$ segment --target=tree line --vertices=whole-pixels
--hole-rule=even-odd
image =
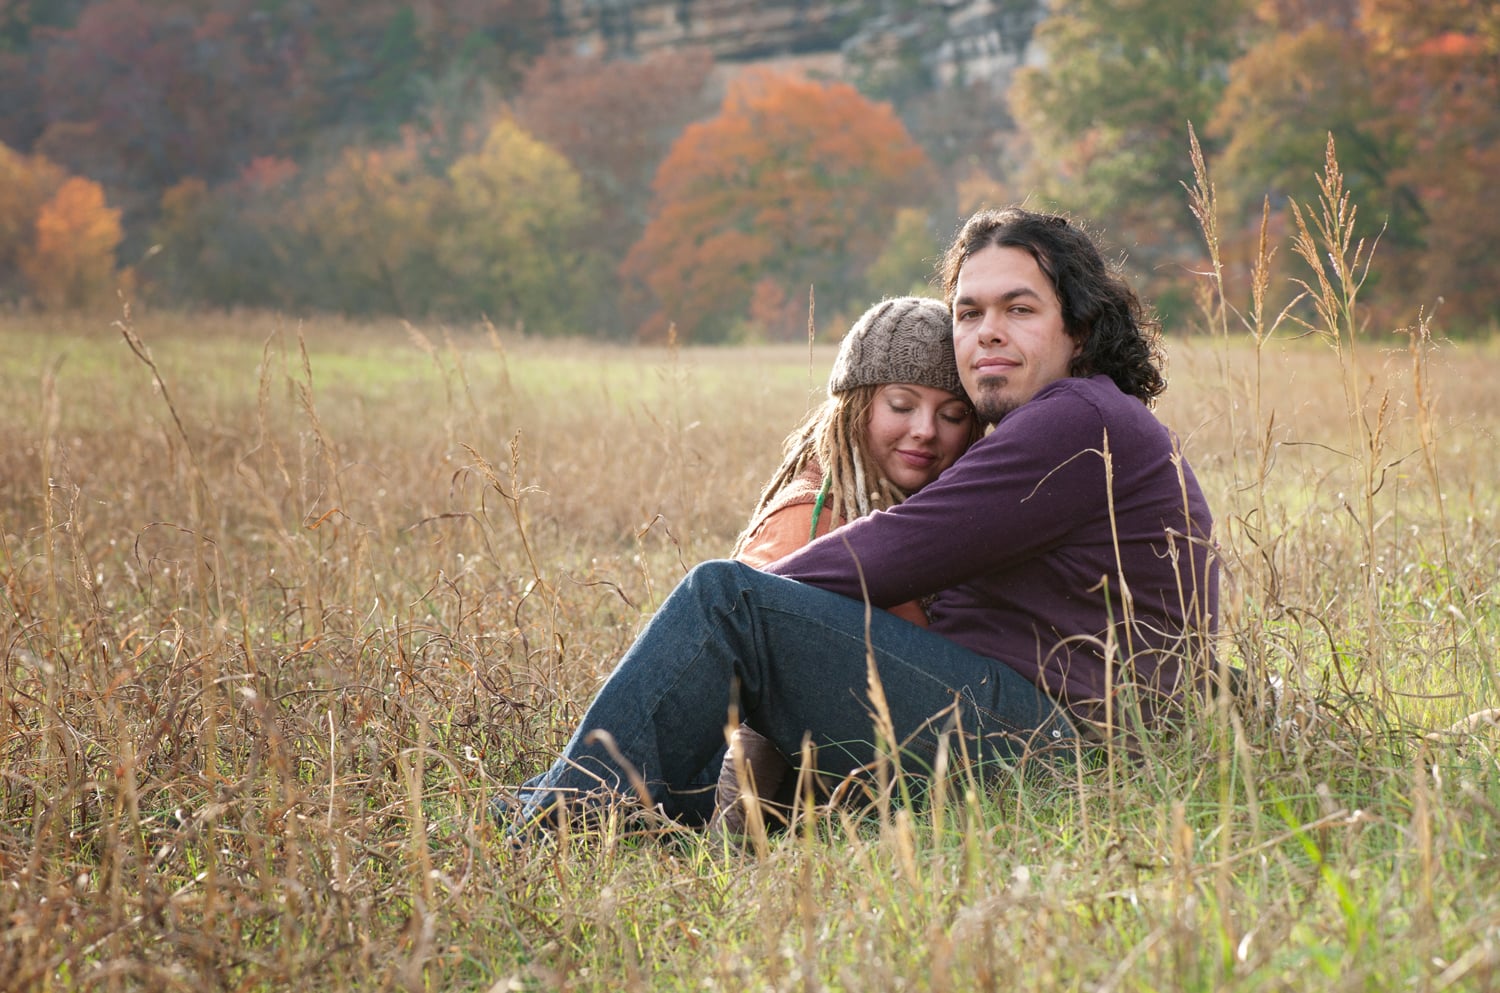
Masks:
[[[1274,231],[1288,227],[1294,204],[1311,202],[1330,133],[1360,213],[1361,234],[1380,243],[1378,273],[1366,289],[1382,318],[1404,323],[1435,308],[1448,333],[1486,332],[1500,317],[1489,274],[1500,251],[1500,212],[1487,209],[1488,185],[1500,171],[1500,11],[1481,0],[1056,0],[1035,29],[1025,66],[999,77],[941,79],[935,67],[954,40],[928,4],[868,2],[900,44],[851,52],[844,80],[722,66],[691,48],[616,59],[556,37],[543,0],[346,0],[11,0],[0,15],[0,304],[41,309],[111,306],[120,292],[151,305],[489,320],[533,332],[714,341],[805,336],[811,295],[820,326],[830,327],[873,297],[919,289],[958,219],[981,204],[1021,200],[1086,216],[1163,309],[1170,329],[1189,326],[1204,248],[1182,186],[1191,181],[1187,127],[1200,137],[1217,188],[1230,278],[1248,269],[1265,215]]]

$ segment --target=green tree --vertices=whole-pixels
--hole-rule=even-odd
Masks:
[[[1290,230],[1289,203],[1312,204],[1318,195],[1317,177],[1329,136],[1333,135],[1346,184],[1359,208],[1360,235],[1381,238],[1384,258],[1399,258],[1418,246],[1421,206],[1410,187],[1396,179],[1409,147],[1401,129],[1392,129],[1389,110],[1376,91],[1369,45],[1356,16],[1334,16],[1326,9],[1305,11],[1263,10],[1259,42],[1231,66],[1228,87],[1206,130],[1222,148],[1213,166],[1219,192],[1222,239],[1230,279],[1246,279],[1259,236],[1263,204],[1269,199],[1275,229]],[[1271,283],[1271,305],[1289,299],[1296,287],[1277,277]],[[1380,267],[1367,287],[1376,294],[1388,267]],[[1272,262],[1281,268],[1295,263],[1289,256]]]
[[[1222,145],[1217,164],[1221,186],[1258,217],[1263,196],[1270,195],[1276,204],[1293,195],[1308,201],[1316,191],[1315,174],[1331,132],[1337,142],[1340,164],[1355,196],[1366,209],[1384,196],[1391,172],[1402,160],[1398,137],[1391,134],[1368,67],[1369,49],[1357,30],[1341,29],[1322,21],[1294,31],[1281,30],[1268,36],[1231,66],[1229,87],[1205,130]]]
[[[498,322],[517,324],[542,333],[582,330],[573,323],[590,288],[584,267],[583,228],[589,217],[578,174],[562,155],[535,138],[508,117],[492,126],[480,150],[457,160],[449,171],[450,190],[437,256],[452,289],[444,308],[472,318],[483,314]]]
[[[1035,34],[1046,61],[1018,72],[1012,91],[1013,112],[1032,144],[1027,185],[1053,204],[1085,215],[1113,241],[1132,250],[1138,272],[1169,273],[1197,251],[1198,231],[1185,204],[1181,183],[1192,181],[1187,134],[1189,122],[1202,128],[1212,116],[1225,86],[1229,65],[1241,54],[1246,0],[1059,0]],[[1166,287],[1152,287],[1160,302]]]
[[[751,73],[732,84],[718,116],[685,129],[657,173],[652,219],[622,265],[622,275],[644,291],[659,309],[638,332],[645,338],[660,337],[672,323],[684,339],[712,341],[727,339],[746,317],[754,294],[762,312],[775,312],[787,301],[805,300],[809,284],[815,286],[819,314],[836,314],[864,295],[864,273],[886,242],[899,208],[924,203],[931,166],[888,104],[873,102],[847,84],[817,82],[785,74]]]
[[[908,294],[929,295],[933,293],[935,267],[942,249],[930,228],[927,212],[913,208],[903,208],[897,212],[883,247],[866,271],[866,296],[873,301],[883,297]]]
[[[267,307],[294,311],[326,302],[327,273],[312,261],[322,258],[307,232],[308,205],[302,194],[303,178],[296,164],[284,158],[264,157],[253,160],[233,181],[211,188],[202,180],[191,176],[164,192],[151,234],[155,251],[141,270],[142,291],[159,302],[227,307]]]

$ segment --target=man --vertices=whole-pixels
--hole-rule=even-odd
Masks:
[[[837,778],[874,761],[878,748],[868,660],[872,657],[892,734],[913,767],[933,761],[944,736],[980,763],[1009,762],[1041,749],[1071,749],[1080,730],[1089,738],[1150,730],[1200,682],[1216,620],[1216,569],[1209,542],[1212,519],[1197,483],[1169,433],[1146,406],[1164,389],[1154,331],[1133,291],[1106,266],[1094,242],[1064,219],[1013,208],[977,214],[965,224],[944,260],[945,295],[952,307],[959,377],[982,417],[997,425],[937,480],[899,506],[863,518],[760,571],[734,562],[712,561],[693,569],[656,614],[603,687],[557,763],[522,790],[523,817],[537,817],[572,797],[608,798],[636,795],[670,816],[698,821],[712,801],[694,786],[723,747],[723,727],[732,706],[743,721],[793,758],[810,737],[817,772]],[[932,625],[924,630],[876,609],[915,599],[926,600]]]

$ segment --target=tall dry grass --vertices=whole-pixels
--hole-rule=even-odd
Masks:
[[[0,460],[0,989],[149,989],[1492,989],[1500,980],[1500,903],[1493,882],[1500,813],[1494,737],[1497,519],[1495,348],[1446,344],[1428,325],[1400,332],[1361,325],[1356,286],[1369,250],[1345,239],[1348,204],[1330,173],[1324,203],[1307,205],[1298,244],[1318,306],[1279,317],[1209,286],[1202,337],[1171,340],[1171,386],[1161,407],[1215,505],[1226,572],[1224,658],[1282,684],[1241,707],[1210,706],[1142,763],[1079,768],[1070,781],[981,790],[957,771],[923,806],[884,805],[873,819],[828,809],[740,854],[686,832],[604,830],[511,854],[486,817],[489,797],[549,762],[615,658],[688,565],[726,552],[787,429],[800,418],[833,358],[827,349],[647,350],[514,341],[489,329],[293,323],[255,315],[128,317],[114,327],[5,321]],[[1193,205],[1212,217],[1212,183],[1201,173]]]

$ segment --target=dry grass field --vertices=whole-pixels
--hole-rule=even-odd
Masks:
[[[1076,782],[983,793],[958,778],[924,807],[866,816],[830,809],[741,853],[684,831],[603,829],[512,854],[486,816],[489,797],[546,764],[635,630],[692,562],[726,554],[783,437],[822,386],[832,348],[644,349],[513,340],[487,330],[145,314],[126,322],[0,318],[0,906],[0,987],[7,991],[104,990],[1492,990],[1500,987],[1500,793],[1496,655],[1500,349],[1362,329],[1357,335],[1225,334],[1169,339],[1171,387],[1158,410],[1179,435],[1215,507],[1225,572],[1224,658],[1282,682],[1281,694],[1205,709],[1143,761],[1079,769]]]

